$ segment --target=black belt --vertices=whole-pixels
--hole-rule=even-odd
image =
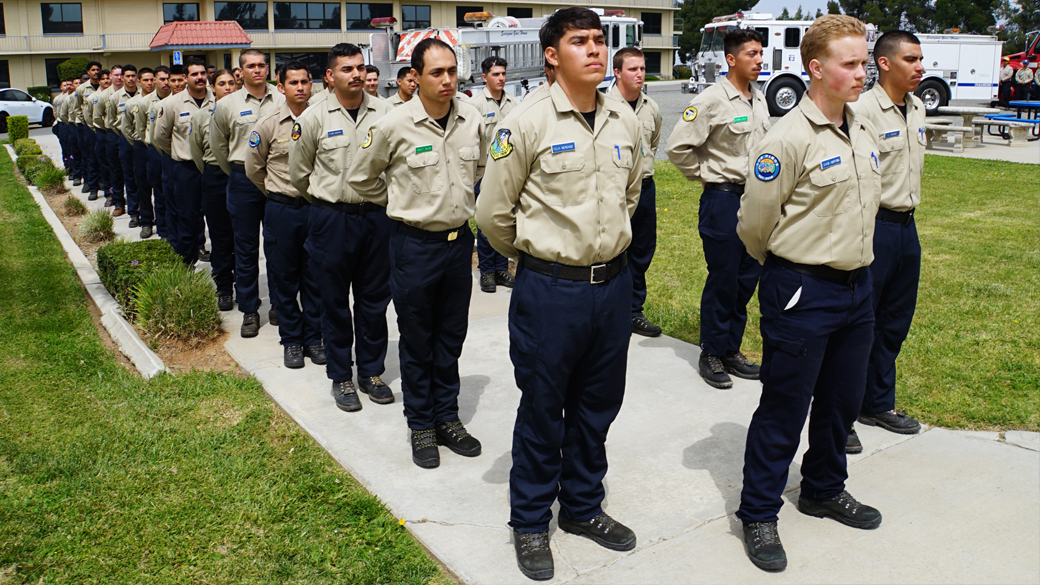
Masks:
[[[407,225],[402,222],[396,222],[396,228],[401,232],[411,237],[418,239],[453,242],[458,239],[463,230],[469,232],[469,226],[466,224],[454,229],[439,231],[429,231]]]
[[[913,209],[902,212],[895,211],[883,208],[879,208],[876,219],[892,223],[909,224],[913,218],[915,210]]]
[[[705,190],[713,190],[731,192],[741,196],[745,190],[745,185],[741,184],[727,183],[707,183],[705,186]]]
[[[148,145],[142,140],[133,140],[132,143],[135,147],[143,147],[147,148]]]
[[[204,163],[204,170],[209,172],[218,174],[221,177],[227,178],[222,169],[219,165]]]
[[[598,284],[606,282],[620,274],[622,270],[627,264],[627,251],[605,263],[589,266],[574,266],[546,261],[526,254],[521,254],[518,270],[529,269],[537,273],[548,276],[553,276],[567,280],[587,282]]]
[[[292,197],[279,193],[268,191],[267,194],[267,199],[271,201],[299,209],[299,208],[310,204],[304,197]]]
[[[353,204],[342,202],[329,202],[317,198],[313,198],[311,204],[316,207],[328,210],[349,214],[361,215],[372,211],[376,211],[380,206],[370,202],[364,202],[357,204]]]
[[[778,265],[786,269],[792,270],[799,273],[821,279],[844,284],[853,284],[864,269],[860,268],[848,271],[836,269],[823,265],[810,265],[795,263],[770,253],[769,257]]]
[[[653,176],[651,176],[643,179],[642,180],[642,186],[646,187],[645,186],[650,183],[654,180]]]
[[[229,163],[232,170],[240,173],[245,174],[246,172],[244,165],[239,163],[235,163],[231,162],[233,163]]]

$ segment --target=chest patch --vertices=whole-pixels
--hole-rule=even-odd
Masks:
[[[551,146],[552,153],[555,154],[566,152],[570,152],[575,150],[575,142],[570,142],[568,143],[556,144]]]
[[[895,131],[886,132],[884,135],[884,139],[887,139],[896,137],[900,136],[901,132],[900,130],[893,130]]]
[[[251,109],[249,110],[241,111],[240,113],[240,117],[250,115],[253,113]]]
[[[327,132],[327,137],[332,137],[339,136],[343,135],[343,131],[342,129],[338,129],[336,130],[332,130]]]
[[[179,117],[185,117],[190,115],[190,113],[188,112],[183,112],[179,114]]]
[[[820,165],[821,171],[837,165],[841,163],[841,156],[832,158],[821,161]]]
[[[733,121],[733,123],[738,123],[747,122],[748,120],[748,116],[743,116],[739,117],[735,117]]]

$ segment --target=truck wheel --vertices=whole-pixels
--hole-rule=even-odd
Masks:
[[[766,99],[771,116],[781,117],[791,111],[799,102],[804,92],[804,86],[801,82],[790,79],[782,79],[770,85]]]
[[[934,80],[925,80],[914,93],[923,101],[926,112],[926,115],[936,115],[938,112],[938,108],[947,105],[947,99],[945,90],[940,83]]]

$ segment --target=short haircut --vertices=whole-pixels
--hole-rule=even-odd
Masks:
[[[206,65],[204,60],[198,57],[189,57],[184,64],[185,71],[187,74],[188,68],[192,67],[201,66],[205,71]]]
[[[109,69],[110,72],[113,72],[117,70],[117,68],[121,72],[123,68],[121,65],[116,64],[116,65],[111,66]]]
[[[234,67],[232,70],[232,74],[237,71],[241,71],[242,68],[240,67]]]
[[[897,56],[896,53],[903,42],[916,45],[920,45],[919,39],[913,34],[909,32],[901,30],[895,30],[884,33],[877,40],[874,48],[873,55],[876,65],[880,57],[886,57],[891,60]]]
[[[642,51],[636,47],[624,47],[616,53],[613,59],[613,70],[623,70],[624,59],[630,57],[637,57],[645,60],[645,57]]]
[[[259,50],[257,49],[247,49],[241,53],[239,59],[239,63],[240,67],[245,65],[243,64],[245,63],[244,59],[249,56],[259,56],[263,58],[266,65],[267,63],[267,55]]]
[[[173,65],[169,67],[168,72],[170,76],[179,75],[185,75],[186,71],[185,67],[182,65]]]
[[[151,73],[154,75],[155,71],[153,69],[146,67],[139,69],[138,72],[138,77],[140,77],[146,74]]]
[[[80,78],[81,83],[89,80],[89,74],[85,73],[81,75]]]
[[[351,57],[362,54],[361,50],[357,45],[350,43],[340,43],[333,46],[329,51],[327,58],[327,68],[332,69],[335,65],[337,59],[343,57]]]
[[[214,69],[214,72],[216,72],[216,66],[212,64],[207,64],[206,66],[207,70],[212,69],[210,68]]]
[[[737,55],[741,50],[744,44],[751,42],[756,42],[763,46],[764,40],[762,35],[753,29],[735,28],[726,33],[723,38],[724,50],[724,55]]]
[[[486,75],[490,73],[491,69],[497,66],[500,66],[504,68],[508,68],[508,63],[505,59],[498,56],[492,56],[482,60],[481,67],[482,73]]]
[[[131,72],[138,73],[137,69],[134,65],[130,64],[129,64],[122,67],[122,70],[124,74],[128,72]]]
[[[101,63],[97,61],[89,61],[86,68],[88,70],[95,66],[96,66],[100,69],[103,67]]]
[[[400,81],[410,73],[410,67],[404,67],[399,69],[396,75],[396,80]]]
[[[153,71],[154,74],[157,75],[160,73],[166,73],[168,76],[170,73],[170,68],[164,65],[160,65],[156,67],[155,67]]]
[[[218,78],[223,75],[228,75],[232,77],[232,83],[234,83],[234,76],[232,70],[224,68],[222,68],[215,70],[213,80],[214,78],[214,84]]]
[[[307,71],[309,80],[311,76],[309,69],[301,61],[293,59],[283,64],[278,72],[279,83],[284,84],[286,80],[288,71],[293,71],[302,70]]]
[[[437,38],[428,38],[419,42],[413,51],[411,59],[411,67],[417,71],[421,75],[424,67],[425,53],[434,48],[440,48],[448,50],[455,57],[452,47],[443,41]]]
[[[808,72],[809,63],[814,59],[820,60],[829,56],[829,45],[831,41],[853,36],[866,37],[866,27],[859,19],[846,15],[827,14],[815,20],[805,33],[801,42],[800,51],[803,67]]]
[[[559,42],[568,30],[588,30],[593,29],[598,30],[602,29],[601,21],[598,14],[585,7],[573,6],[559,10],[547,18],[540,29],[539,38],[542,50],[551,47],[558,48]]]
[[[379,68],[373,65],[370,64],[365,67],[366,71],[366,75],[371,73],[375,73],[378,75],[382,74],[381,73],[379,69]]]
[[[108,69],[101,69],[98,74],[99,78],[103,76],[110,76],[110,70]]]

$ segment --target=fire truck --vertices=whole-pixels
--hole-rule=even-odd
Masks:
[[[716,18],[702,29],[702,42],[697,54],[690,81],[683,86],[683,91],[699,93],[728,72],[723,49],[723,36],[733,27],[754,29],[764,37],[764,62],[757,85],[764,94],[772,116],[782,116],[796,106],[809,84],[809,78],[803,67],[800,54],[800,42],[812,21],[775,20],[771,14],[757,13],[737,13]],[[922,99],[929,114],[937,113],[937,109],[953,100],[989,101],[996,98],[999,84],[999,62],[1002,43],[995,36],[951,34],[919,34],[926,71],[916,94]],[[871,51],[880,32],[873,24],[866,24],[868,47]],[[876,79],[877,73],[872,58],[868,63],[868,79],[865,89],[869,89]]]
[[[412,52],[418,43],[427,38],[438,38],[453,47],[457,58],[459,91],[475,95],[484,88],[480,63],[489,56],[500,56],[508,62],[505,92],[520,98],[544,81],[544,58],[539,39],[539,32],[545,18],[522,18],[495,16],[488,12],[466,13],[465,21],[473,27],[427,29],[400,31],[391,30],[397,21],[393,17],[373,19],[373,26],[386,29],[383,33],[372,33],[368,47],[364,47],[366,61],[386,72],[382,77],[389,80],[381,90],[388,93],[396,91],[396,75],[401,68],[410,68]],[[642,38],[642,23],[635,18],[625,16],[622,10],[605,10],[593,8],[600,16],[608,48],[608,67],[617,51],[628,46],[640,47]],[[599,89],[606,91],[614,77],[611,69]]]

